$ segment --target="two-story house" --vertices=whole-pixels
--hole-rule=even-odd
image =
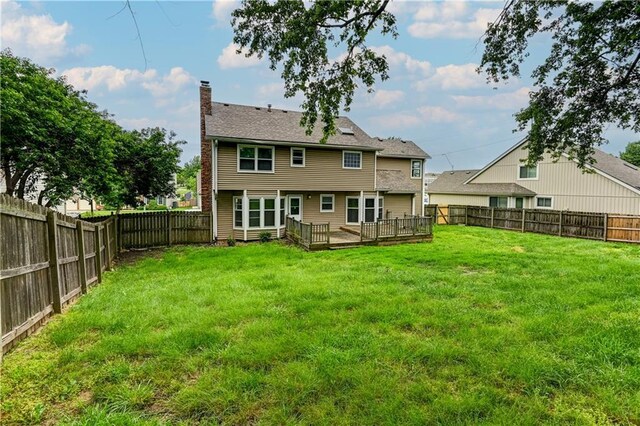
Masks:
[[[430,203],[444,206],[457,204],[462,205],[547,209],[640,215],[640,168],[624,161],[619,158],[596,149],[594,155],[596,162],[593,166],[588,166],[586,173],[577,167],[577,162],[565,155],[555,160],[548,154],[532,168],[522,163],[528,153],[524,149],[527,140],[522,140],[480,170],[460,170],[442,173],[428,188]]]
[[[344,226],[376,221],[380,218],[390,218],[421,214],[423,202],[422,195],[425,161],[430,157],[412,141],[372,138],[347,117],[339,117],[336,123],[339,130],[324,143],[319,143],[322,135],[320,123],[309,136],[300,125],[301,113],[267,107],[237,105],[228,103],[212,102],[211,88],[207,82],[202,82],[200,89],[201,149],[201,187],[202,211],[212,211],[215,238],[222,240],[230,236],[238,240],[256,240],[261,232],[268,231],[276,238],[284,236],[285,220],[287,216],[309,223],[330,223],[332,231]]]

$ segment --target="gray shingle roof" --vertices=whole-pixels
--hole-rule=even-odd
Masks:
[[[393,138],[388,139],[378,138],[372,138],[372,144],[383,149],[379,156],[414,158],[431,158],[428,154],[412,141]]]
[[[415,187],[415,183],[407,176],[407,174],[399,170],[390,170],[378,169],[376,173],[376,183],[377,185],[376,190],[381,191],[387,191],[391,193],[413,193],[418,192]]]
[[[308,144],[318,144],[322,136],[322,123],[318,122],[311,135],[306,135],[304,127],[300,127],[301,112],[271,108],[271,111],[264,107],[249,106],[216,102],[212,102],[212,115],[205,116],[206,134],[209,138],[252,140]],[[427,154],[414,143],[410,141],[392,140],[382,140],[371,137],[347,117],[339,116],[336,122],[336,128],[349,128],[353,130],[353,135],[343,134],[339,131],[328,139],[327,145],[364,148],[379,150],[383,154],[423,158],[429,158]]]
[[[428,193],[432,194],[458,194],[481,195],[510,196],[534,196],[536,193],[515,183],[488,183],[476,184],[472,183],[466,184],[462,184],[467,180],[476,174],[479,170],[455,170],[441,173],[437,179],[428,186]]]
[[[592,166],[614,178],[640,190],[640,167],[635,166],[615,156],[596,149],[594,155],[594,159],[598,162]]]

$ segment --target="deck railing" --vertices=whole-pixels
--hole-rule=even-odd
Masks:
[[[330,223],[316,224],[310,223],[306,223],[296,220],[291,217],[287,217],[286,220],[285,236],[292,241],[307,248],[307,249],[316,244],[330,244]]]
[[[374,241],[382,239],[388,239],[402,237],[410,237],[414,236],[419,237],[432,235],[432,221],[431,217],[417,216],[405,218],[385,219],[374,222],[361,222],[361,231],[360,233],[362,241]]]

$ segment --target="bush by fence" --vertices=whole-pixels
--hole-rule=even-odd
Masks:
[[[53,211],[41,206],[0,194],[0,295],[0,334],[2,338],[2,352],[6,351],[17,341],[39,327],[51,314],[60,313],[65,305],[87,291],[88,287],[102,281],[102,272],[109,269],[117,252],[117,217],[112,217],[95,224],[72,218]]]
[[[514,230],[562,236],[610,241],[640,243],[640,216],[619,215],[615,214],[538,209],[497,208],[492,207],[448,205],[448,224],[462,224],[474,226]]]

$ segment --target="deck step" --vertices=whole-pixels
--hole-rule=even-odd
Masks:
[[[329,250],[336,250],[349,249],[363,247],[363,245],[342,245],[338,246],[331,246],[330,245]]]

